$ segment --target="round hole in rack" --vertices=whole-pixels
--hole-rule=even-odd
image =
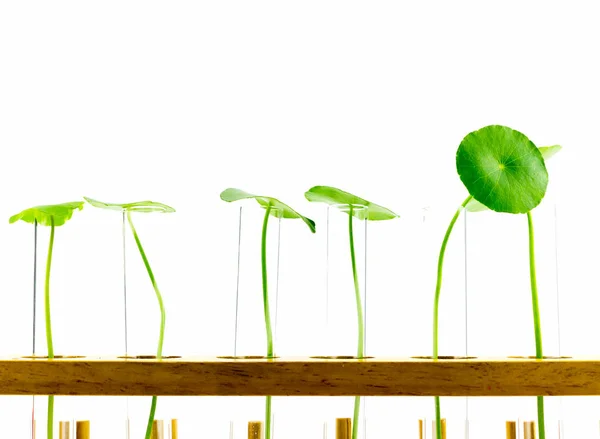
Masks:
[[[51,359],[70,359],[85,358],[85,356],[67,355],[56,355]],[[50,358],[46,355],[47,356],[41,356],[34,355],[30,356],[24,356],[20,358],[29,359],[48,359]]]
[[[474,359],[478,357],[473,356],[438,356],[438,360],[459,360]],[[418,359],[423,359],[432,360],[434,356],[414,356],[409,358]]]
[[[116,358],[123,359],[143,359],[143,360],[147,359],[151,360],[153,359],[157,359],[157,355],[139,355],[135,356],[120,356]],[[181,356],[162,356],[161,359],[164,360],[181,358]]]
[[[574,357],[566,356],[543,356],[542,359],[558,359],[556,360],[565,359],[570,359]],[[537,357],[535,356],[509,356],[506,358],[517,359],[537,359]]]
[[[57,360],[75,358],[85,358],[85,355],[56,355],[50,359],[55,360]],[[49,360],[48,355],[27,355],[23,357],[20,358],[27,358],[33,360]]]
[[[256,360],[271,359],[275,359],[280,358],[276,356],[272,357],[262,356],[257,356],[249,355],[247,356],[219,356],[216,358],[220,359],[241,360]]]
[[[356,356],[312,356],[309,358],[314,359],[337,360],[350,360],[367,359],[371,359],[375,357],[370,356],[366,356],[360,358]]]

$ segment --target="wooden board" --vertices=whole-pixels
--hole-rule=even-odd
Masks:
[[[303,358],[257,359],[179,358],[159,361],[85,357],[69,359],[0,359],[0,394],[11,395],[180,395],[184,396],[199,395],[348,396],[353,395],[376,396],[481,396],[600,395],[600,359],[547,359],[543,360],[506,358],[502,359],[479,358],[463,360],[437,360],[402,358],[379,358],[360,360],[336,360]]]

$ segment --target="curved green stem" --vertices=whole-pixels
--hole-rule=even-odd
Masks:
[[[148,260],[132,221],[130,212],[127,212],[127,218],[139,251],[155,292],[159,305],[161,316],[161,320],[157,353],[157,358],[159,361],[162,357],[162,353],[164,338],[166,315],[163,300]]]
[[[357,354],[358,358],[364,358],[364,323],[363,310],[361,300],[360,289],[357,271],[354,242],[353,223],[353,206],[350,205],[348,214],[349,218],[348,227],[350,251],[354,285],[357,314],[358,341]]]
[[[263,303],[267,342],[267,357],[272,357],[274,352],[273,345],[273,340],[271,324],[269,303],[268,296],[267,258],[266,255],[267,233],[268,222],[271,209],[271,205],[268,205],[265,211],[262,230],[261,249],[262,286],[263,292]]]
[[[543,359],[543,351],[542,340],[541,325],[537,284],[536,276],[535,255],[534,232],[533,221],[531,212],[527,212],[529,244],[529,259],[530,277],[532,301],[535,341],[536,347],[536,358]],[[539,439],[545,439],[544,401],[542,396],[537,396],[538,432]]]
[[[135,228],[132,221],[130,212],[128,210],[127,215],[128,222],[132,231],[135,241],[154,289],[159,305],[161,316],[161,320],[157,353],[157,360],[161,360],[163,347],[165,327],[166,315],[163,300],[151,268]],[[146,439],[150,439],[152,431],[152,427],[157,403],[157,397],[153,396],[145,437]]]
[[[54,355],[51,321],[50,304],[50,275],[55,231],[54,218],[51,216],[51,228],[48,252],[47,257],[45,287],[44,291],[45,295],[45,316],[46,338],[47,342],[48,358],[53,359]]]
[[[461,211],[467,204],[471,200],[472,196],[470,194],[464,201],[461,206],[454,215],[447,229],[440,250],[437,268],[437,277],[434,301],[433,330],[433,359],[438,360],[438,338],[439,316],[439,302],[442,283],[443,265],[445,252],[448,241],[454,226],[459,216]],[[441,439],[441,417],[440,400],[437,395],[435,398],[436,424],[436,438]]]
[[[360,405],[361,397],[359,396],[355,396],[354,403],[353,421],[352,424],[352,439],[357,439],[358,435],[359,423],[360,409]]]
[[[145,436],[146,439],[148,439],[152,436],[153,423],[155,415],[156,408],[157,402],[157,396],[153,396],[152,398],[150,412],[148,420],[147,425]]]
[[[355,252],[353,226],[353,206],[349,204],[348,221],[348,227],[350,251],[352,269],[354,285],[357,314],[358,341],[357,348],[357,358],[364,358],[364,322],[362,302],[361,301],[360,288],[357,271]],[[358,435],[360,408],[360,397],[355,397],[354,406],[354,410],[352,428],[352,439],[356,439]]]
[[[272,358],[274,354],[272,330],[271,325],[270,312],[268,294],[267,258],[266,255],[267,232],[269,216],[271,211],[271,205],[267,205],[263,222],[261,242],[261,261],[262,277],[263,299],[264,316],[265,322],[267,341],[267,357]],[[271,396],[266,396],[265,407],[265,438],[270,439],[271,435]]]
[[[44,291],[45,297],[45,320],[48,358],[50,359],[54,358],[54,354],[51,323],[50,302],[50,277],[54,238],[55,230],[54,217],[51,217],[51,227],[48,251],[46,268],[45,287]],[[48,396],[47,419],[47,439],[53,439],[53,424],[54,402],[54,396]]]

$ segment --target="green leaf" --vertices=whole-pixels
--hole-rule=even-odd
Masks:
[[[548,182],[548,175],[541,152],[524,134],[505,126],[491,125],[468,134],[462,141],[458,149],[456,157],[457,172],[470,194],[482,204],[494,211],[518,214],[529,212],[539,204],[545,195]]]
[[[559,145],[552,145],[554,146],[550,146],[540,147],[538,148],[542,155],[545,161],[552,157],[562,149],[563,148]]]
[[[34,224],[36,220],[38,224],[51,227],[53,219],[54,226],[60,226],[66,223],[72,216],[75,210],[82,210],[84,205],[84,201],[76,201],[59,204],[36,206],[25,210],[9,218],[9,223],[13,223],[19,220]]]
[[[538,147],[538,148],[544,159],[544,161],[552,157],[563,148],[559,145],[552,145],[554,146]],[[486,206],[481,203],[474,198],[471,199],[464,208],[469,212],[479,212],[489,210]]]
[[[300,214],[287,205],[272,197],[260,196],[248,193],[242,190],[234,188],[229,188],[220,193],[220,198],[225,201],[230,202],[246,199],[254,199],[264,208],[270,205],[271,207],[281,211],[283,218],[301,218],[314,234],[316,230],[314,221]],[[272,210],[271,213],[274,216],[278,216],[278,212]]]
[[[86,197],[83,198],[94,207],[111,210],[121,211],[142,212],[153,212],[170,213],[175,212],[175,209],[167,205],[161,203],[150,201],[145,201],[130,203],[119,204],[115,203],[107,203],[99,201]]]
[[[325,186],[315,186],[305,193],[306,200],[313,202],[322,202],[331,205],[361,205],[367,207],[367,219],[373,221],[394,219],[400,216],[386,208],[349,193],[333,187]],[[353,211],[353,216],[364,219],[360,211]]]

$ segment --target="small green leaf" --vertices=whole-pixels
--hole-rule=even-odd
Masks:
[[[539,204],[545,195],[548,182],[548,175],[541,152],[524,134],[505,126],[491,125],[466,135],[458,149],[456,157],[457,171],[470,194],[482,204],[494,211],[518,214],[529,212]]]
[[[54,226],[60,226],[66,223],[72,216],[75,210],[82,210],[84,205],[84,201],[77,201],[53,205],[48,205],[36,206],[25,210],[9,218],[9,223],[13,223],[19,220],[34,224],[36,220],[38,224],[51,227],[53,219]]]
[[[260,196],[248,193],[242,190],[234,188],[229,188],[220,193],[220,198],[225,201],[230,202],[246,199],[254,199],[264,208],[270,205],[271,207],[281,211],[283,218],[301,218],[314,234],[316,230],[314,221],[300,214],[287,205],[272,197]],[[272,211],[272,216],[278,216],[278,211]]]
[[[107,203],[99,201],[86,197],[83,198],[94,207],[111,210],[121,211],[142,212],[153,212],[170,213],[175,212],[175,209],[167,205],[161,203],[150,201],[145,201],[130,203],[119,204],[115,203]]]
[[[472,213],[490,210],[489,208],[482,204],[474,198],[471,198],[465,207],[465,210],[469,212],[474,212]]]
[[[361,205],[367,207],[367,219],[373,221],[394,219],[400,216],[386,208],[349,193],[333,187],[325,186],[315,186],[305,193],[306,200],[313,202],[322,202],[331,205]],[[363,219],[360,211],[354,211],[353,216]]]
[[[544,161],[552,157],[563,148],[559,145],[552,145],[554,146],[538,147],[538,148],[544,159]],[[479,212],[489,210],[486,206],[481,203],[474,198],[471,199],[464,208],[469,212]]]
[[[545,161],[552,157],[562,149],[563,148],[559,145],[555,145],[551,146],[547,146],[541,147],[538,148],[542,155]]]

